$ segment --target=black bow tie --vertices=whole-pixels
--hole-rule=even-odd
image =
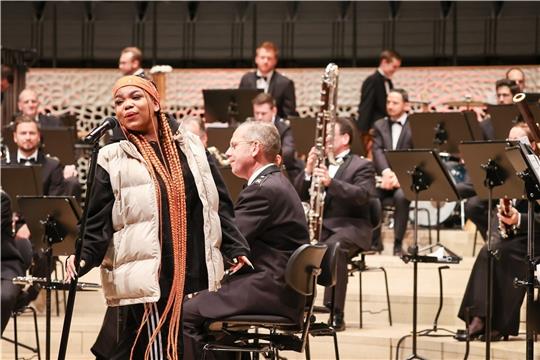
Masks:
[[[398,121],[391,121],[392,125],[397,125],[402,126],[402,123]]]
[[[266,81],[269,79],[265,76],[261,76],[257,75],[257,79],[264,79],[262,80]]]
[[[36,159],[34,158],[20,158],[19,161],[19,163],[35,163],[36,161]]]

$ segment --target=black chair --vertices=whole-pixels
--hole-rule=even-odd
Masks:
[[[306,296],[306,310],[299,319],[293,320],[277,315],[238,315],[213,321],[208,327],[213,330],[219,329],[234,339],[233,345],[225,345],[218,343],[208,343],[204,346],[203,359],[205,359],[207,351],[243,352],[258,354],[263,353],[267,359],[279,359],[279,350],[290,350],[298,352],[309,351],[306,345],[313,309],[313,304],[316,294],[317,278],[321,272],[321,262],[326,250],[326,245],[319,244],[315,245],[305,244],[300,247],[293,253],[288,262],[285,275],[286,284],[300,294]],[[267,329],[270,333],[259,333],[258,329]],[[255,329],[255,333],[245,331],[245,329]]]
[[[318,284],[325,287],[332,287],[332,294],[330,308],[324,306],[322,307],[318,306],[314,307],[314,314],[320,313],[329,314],[328,323],[324,322],[312,323],[308,333],[314,337],[319,336],[332,336],[334,343],[335,359],[339,360],[339,351],[338,346],[337,333],[333,327],[328,324],[333,324],[334,315],[335,292],[337,264],[337,255],[340,250],[339,243],[327,244],[328,247],[321,263],[321,273],[317,279]],[[306,352],[306,359],[310,360],[309,352]],[[309,337],[307,346],[309,347]]]
[[[18,347],[20,346],[37,354],[38,360],[41,360],[40,349],[39,335],[36,310],[32,307],[28,306],[31,300],[31,299],[26,290],[22,290],[18,295],[14,310],[10,313],[13,321],[14,335],[14,340],[3,336],[1,338],[6,341],[14,344],[15,355],[15,359],[18,359]],[[36,343],[35,348],[19,342],[18,337],[17,317],[27,312],[32,312],[34,323],[34,330]],[[30,242],[25,239],[17,239],[15,243],[23,259],[23,266],[26,270],[30,267],[32,260],[32,247]]]
[[[17,304],[16,310],[12,311],[12,316],[14,332],[14,339],[12,339],[2,336],[2,339],[13,344],[14,344],[15,355],[15,359],[18,359],[18,346],[22,347],[36,354],[37,354],[38,360],[41,360],[40,349],[39,335],[36,310],[32,307],[25,304]],[[19,342],[18,337],[17,317],[27,312],[31,312],[33,316],[34,324],[34,331],[36,344],[35,347],[32,347],[23,343]]]
[[[369,268],[366,264],[366,256],[375,254],[376,251],[369,250],[367,251],[361,251],[351,258],[348,269],[349,273],[349,276],[353,276],[356,271],[359,275],[359,327],[363,328],[363,302],[362,279],[362,272],[382,271],[384,275],[386,292],[387,308],[380,311],[388,311],[389,321],[390,326],[392,326],[391,306],[388,285],[388,280],[387,273],[384,267]],[[380,201],[377,197],[370,200],[370,216],[373,232],[381,226],[382,220],[382,206]]]

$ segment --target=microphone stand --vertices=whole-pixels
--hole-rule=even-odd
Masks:
[[[97,157],[99,150],[99,143],[96,141],[93,146],[90,164],[86,182],[87,186],[86,196],[84,210],[81,220],[80,235],[75,247],[75,266],[77,274],[80,272],[80,259],[83,243],[86,233],[86,228],[88,216],[88,203],[92,196],[95,173],[97,165]],[[65,315],[62,332],[58,356],[58,360],[63,360],[65,359],[69,336],[78,281],[78,277],[76,275],[74,279],[71,280],[70,284]]]

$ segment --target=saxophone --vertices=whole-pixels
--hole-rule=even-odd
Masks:
[[[320,110],[317,115],[316,123],[315,142],[315,146],[318,155],[314,165],[316,169],[328,159],[330,164],[337,164],[333,150],[333,141],[336,121],[338,72],[338,66],[330,62],[326,68],[322,80]],[[307,216],[310,240],[312,244],[317,243],[320,239],[322,227],[325,189],[319,178],[313,176],[310,188],[310,202],[307,211]]]

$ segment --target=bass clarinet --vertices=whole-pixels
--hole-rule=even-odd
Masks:
[[[329,63],[326,68],[322,80],[320,110],[317,115],[316,124],[315,143],[315,147],[317,151],[317,158],[314,165],[315,168],[326,162],[327,159],[330,164],[337,165],[333,150],[333,142],[336,119],[338,74],[339,74],[338,66],[333,63]],[[319,178],[314,176],[311,183],[310,190],[310,201],[307,216],[310,240],[312,244],[319,242],[322,228],[325,189]]]

